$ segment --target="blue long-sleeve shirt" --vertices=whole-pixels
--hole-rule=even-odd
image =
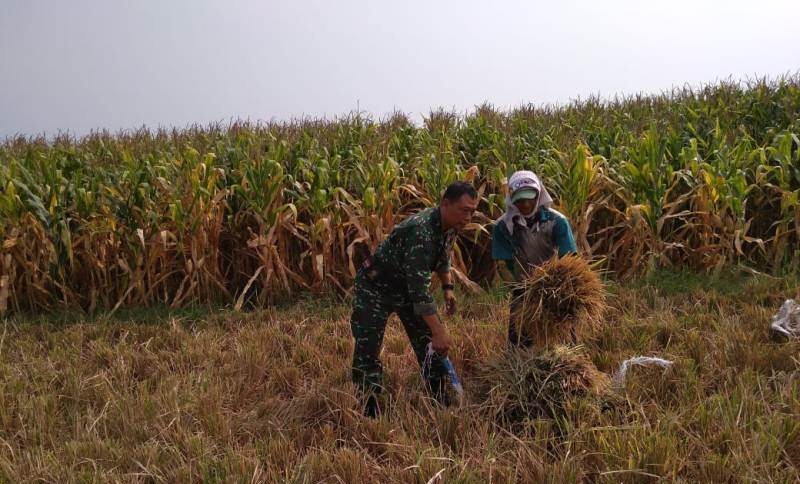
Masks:
[[[498,221],[493,228],[492,245],[492,255],[495,260],[504,260],[514,275],[518,275],[515,269],[516,261],[537,265],[547,260],[555,254],[562,256],[572,253],[578,253],[573,233],[568,220],[563,214],[551,208],[541,206],[533,218],[533,224],[527,227],[520,224],[515,224],[514,234],[510,233],[506,224],[502,221]],[[528,247],[521,247],[524,243]]]

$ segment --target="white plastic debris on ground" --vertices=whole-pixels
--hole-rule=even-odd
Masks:
[[[777,314],[773,315],[771,329],[775,332],[787,338],[796,338],[800,337],[800,305],[794,299],[788,299],[783,304]]]
[[[625,380],[628,370],[633,366],[658,366],[665,369],[671,366],[673,362],[665,359],[654,357],[638,356],[624,361],[612,377],[612,386],[615,388],[622,388],[625,384]]]

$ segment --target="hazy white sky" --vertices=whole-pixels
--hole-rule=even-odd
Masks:
[[[433,107],[442,106],[464,112],[485,101],[506,109],[524,103],[560,103],[593,94],[604,95],[658,92],[676,85],[696,85],[731,76],[737,78],[794,73],[800,69],[800,0],[727,1],[687,0],[427,1],[107,0],[0,0],[0,136],[68,131],[80,135],[96,128],[118,129],[169,126],[244,118],[263,120],[310,116],[337,116],[359,108],[380,118],[397,108],[418,120]]]

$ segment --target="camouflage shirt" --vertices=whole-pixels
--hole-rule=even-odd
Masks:
[[[450,254],[456,235],[456,230],[443,231],[439,207],[426,209],[408,218],[396,226],[388,237],[379,246],[373,256],[376,271],[367,271],[375,277],[371,279],[381,291],[382,296],[402,304],[412,304],[415,314],[428,315],[436,313],[436,307],[432,296],[429,291],[432,272],[442,273],[450,270]]]

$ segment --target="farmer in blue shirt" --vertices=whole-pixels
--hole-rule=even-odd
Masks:
[[[492,255],[495,260],[504,261],[516,281],[520,281],[535,267],[554,257],[577,253],[576,243],[569,223],[566,217],[551,207],[553,200],[536,174],[530,171],[517,171],[509,179],[509,197],[506,201],[506,212],[495,222],[492,239]],[[516,315],[521,301],[521,290],[515,289],[512,293],[508,337],[511,344],[526,347],[532,346],[533,340],[517,331]]]

